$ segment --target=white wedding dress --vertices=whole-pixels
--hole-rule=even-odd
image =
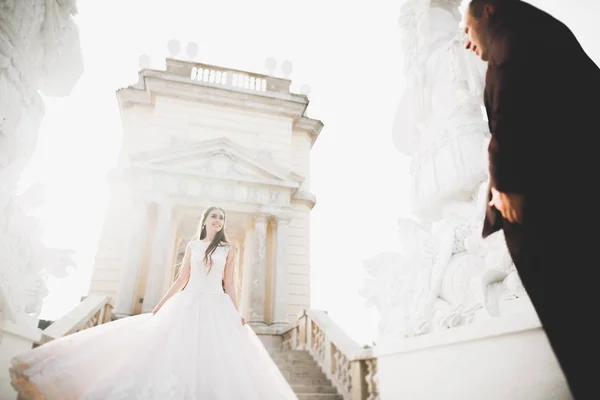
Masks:
[[[207,244],[198,240],[190,241],[191,257],[191,271],[187,287],[169,299],[156,315],[146,314],[121,319],[49,342],[13,359],[11,371],[12,384],[25,399],[96,400],[102,399],[187,400],[272,400],[298,399],[252,329],[242,325],[240,316],[228,295],[224,293],[221,282],[229,246],[218,247],[212,255],[213,265],[210,270],[202,263]]]

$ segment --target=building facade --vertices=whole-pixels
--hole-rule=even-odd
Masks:
[[[242,313],[255,329],[276,332],[288,325],[304,309],[310,306],[310,267],[309,248],[310,214],[317,198],[310,192],[310,152],[323,126],[322,122],[306,117],[308,96],[290,93],[291,80],[174,59],[167,59],[165,71],[141,69],[137,84],[117,91],[124,133],[118,167],[110,173],[111,197],[96,257],[89,294],[109,295],[113,300],[117,317],[150,312],[177,276],[179,264],[187,243],[194,235],[204,209],[214,204],[226,210],[226,232],[236,247],[238,263],[238,289]]]

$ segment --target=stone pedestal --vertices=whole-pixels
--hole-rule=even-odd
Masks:
[[[168,268],[168,253],[169,239],[171,234],[172,214],[172,207],[168,204],[158,204],[156,228],[154,238],[152,245],[152,253],[150,262],[148,272],[142,310],[143,313],[151,312],[153,308],[157,305],[164,293],[161,293],[163,287],[164,273],[165,269]]]
[[[529,299],[525,297],[507,303],[513,310],[503,310],[503,318],[494,318],[439,332],[397,341],[395,344],[379,345],[373,350],[378,362],[378,378],[381,399],[397,399],[404,398],[414,400],[449,399],[524,400],[571,400],[566,382]]]
[[[133,230],[129,244],[127,256],[125,263],[125,270],[120,285],[115,307],[115,314],[118,318],[132,315],[134,306],[134,298],[138,280],[144,248],[146,241],[148,229],[148,207],[146,203],[138,203],[133,210],[132,223]]]
[[[253,244],[254,244],[252,273],[253,273],[250,289],[250,299],[248,323],[252,326],[265,326],[265,305],[266,283],[266,247],[267,221],[264,216],[257,216],[255,219]]]
[[[37,328],[37,318],[24,314],[20,314],[15,324],[8,321],[0,322],[0,370],[3,372],[0,375],[0,399],[16,399],[17,395],[10,383],[10,379],[8,372],[12,358],[31,349],[34,343],[38,342],[41,338],[42,331]],[[0,312],[0,319],[2,317]]]

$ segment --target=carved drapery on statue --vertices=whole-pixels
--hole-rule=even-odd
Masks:
[[[42,301],[47,293],[43,277],[39,272],[44,271],[44,275],[48,273],[58,277],[66,276],[66,267],[74,265],[70,257],[71,252],[46,248],[41,241],[41,228],[37,219],[26,215],[24,210],[27,198],[33,195],[30,192],[30,196],[26,195],[12,198],[3,211],[0,228],[0,283],[0,288],[4,304],[3,309],[8,312],[6,316],[13,320],[19,312],[37,316],[40,312]]]
[[[399,220],[401,252],[382,254],[366,262],[365,267],[371,277],[366,283],[363,294],[381,313],[380,341],[395,340],[400,337],[424,334],[440,328],[449,328],[471,321],[480,310],[489,315],[499,315],[499,300],[523,295],[501,233],[486,240],[481,238],[481,225],[487,199],[487,172],[486,153],[489,131],[482,112],[482,93],[484,82],[485,64],[464,49],[465,36],[460,27],[459,0],[409,0],[403,4],[400,21],[407,85],[399,104],[393,128],[393,140],[399,151],[412,158],[410,169],[412,219]]]
[[[399,103],[393,129],[393,138],[398,150],[411,157],[411,201],[413,211],[417,217],[432,220],[438,219],[443,206],[453,200],[470,200],[473,192],[485,177],[486,165],[485,154],[481,150],[489,135],[481,112],[482,86],[484,67],[471,55],[464,51],[464,35],[458,28],[460,17],[458,10],[459,1],[438,1],[423,0],[404,2],[400,19],[403,35],[402,47],[405,58],[404,72],[407,78],[407,86]]]
[[[40,232],[35,219],[27,215],[27,196],[17,196],[15,192],[21,173],[33,154],[37,142],[39,126],[45,110],[38,90],[50,96],[63,96],[70,92],[83,71],[78,31],[71,16],[76,12],[75,1],[41,0],[24,1],[0,0],[0,253],[2,258],[0,272],[0,299],[3,318],[9,317],[14,321],[17,313],[39,314],[42,299],[45,295],[45,283],[39,271],[53,272],[55,266],[72,264],[68,252],[46,249],[40,241]]]

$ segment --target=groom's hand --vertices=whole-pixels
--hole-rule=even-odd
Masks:
[[[491,189],[492,195],[492,199],[489,203],[490,206],[494,206],[501,214],[505,219],[512,223],[522,223],[523,213],[523,207],[524,199],[523,195],[517,194],[509,194],[500,192],[492,187]]]

